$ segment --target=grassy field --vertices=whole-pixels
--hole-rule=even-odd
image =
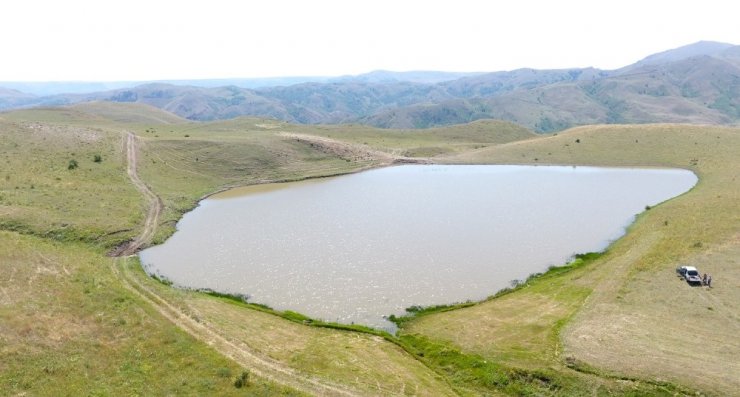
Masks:
[[[120,134],[92,126],[75,126],[25,121],[0,120],[0,129],[3,138],[0,142],[0,150],[3,154],[3,165],[0,178],[0,226],[7,230],[18,230],[63,240],[82,240],[93,243],[109,244],[129,238],[136,233],[136,227],[143,218],[138,192],[128,183],[120,148],[121,140]],[[95,162],[96,156],[100,156],[99,162]]]
[[[222,335],[247,346],[251,349],[296,371],[330,383],[346,385],[363,395],[410,395],[431,396],[456,395],[445,380],[408,354],[398,346],[388,342],[381,337],[360,333],[313,327],[289,321],[261,311],[251,309],[231,300],[183,290],[174,289],[161,284],[153,284],[137,263],[129,268],[130,276],[134,277],[168,301],[179,306],[185,312],[197,317],[199,322],[212,326]]]
[[[671,166],[691,169],[700,176],[700,181],[692,191],[643,213],[630,228],[628,234],[613,245],[605,255],[587,266],[552,279],[539,280],[513,294],[466,309],[426,316],[408,325],[403,332],[446,341],[467,352],[523,367],[569,367],[618,378],[666,381],[719,395],[740,389],[740,360],[740,343],[735,336],[740,328],[740,297],[738,293],[738,252],[740,248],[740,183],[738,179],[740,130],[727,128],[657,125],[586,127],[535,140],[510,144],[460,155],[452,161],[479,163],[595,164],[617,166]],[[674,269],[682,263],[689,263],[714,276],[713,288],[692,288],[675,277]]]
[[[127,179],[122,139],[128,131],[140,135],[140,175],[164,200],[167,213],[159,232],[160,240],[169,235],[182,212],[193,207],[201,196],[226,187],[279,180],[289,180],[351,172],[380,164],[383,160],[368,156],[352,157],[280,135],[290,128],[276,128],[272,121],[243,119],[210,124],[188,123],[146,107],[96,104],[67,108],[13,112],[0,115],[0,131],[5,164],[1,188],[2,274],[2,351],[3,393],[49,395],[60,389],[72,395],[95,384],[94,394],[145,394],[145,386],[157,382],[160,386],[150,389],[156,394],[227,394],[239,392],[232,384],[242,368],[171,323],[111,270],[116,266],[104,253],[139,232],[145,211],[143,200]],[[163,287],[140,272],[132,271],[148,289],[157,289],[159,296],[177,301],[182,310],[203,312],[202,319],[219,326],[225,338],[244,344],[292,370],[361,394],[397,394],[424,395],[455,394],[445,380],[396,345],[375,336],[301,326],[265,313],[244,309],[210,296]],[[259,394],[293,394],[297,391],[272,383],[252,373],[249,391]],[[44,337],[56,341],[54,346],[37,345]],[[364,145],[357,153],[376,150]],[[77,167],[69,167],[70,160],[77,161]]]
[[[245,365],[226,345],[253,353],[279,370],[309,382],[318,382],[343,395],[679,395],[700,392],[724,396],[740,389],[737,333],[740,328],[740,267],[740,188],[737,178],[740,129],[671,125],[583,127],[541,137],[509,123],[482,121],[463,126],[415,131],[383,130],[361,126],[296,126],[276,121],[245,118],[209,123],[192,123],[146,106],[97,103],[66,108],[31,110],[0,114],[0,144],[4,165],[0,180],[0,337],[0,394],[80,394],[217,394],[300,394],[303,385],[279,386],[269,368]],[[233,186],[334,175],[386,164],[395,156],[421,157],[447,163],[555,164],[682,167],[695,171],[701,180],[692,191],[646,211],[605,254],[529,281],[515,291],[466,308],[423,315],[406,322],[397,338],[305,326],[222,298],[170,288],[146,276],[134,260],[122,264],[103,255],[114,246],[137,235],[143,221],[145,202],[127,178],[122,145],[127,131],[139,136],[139,175],[162,199],[166,208],[155,242],[170,236],[179,217],[205,195]],[[693,263],[714,276],[714,288],[692,288],[677,280],[673,269],[680,263]],[[249,388],[236,389],[233,381],[245,368],[252,371]]]
[[[246,388],[238,389],[233,386],[234,380],[242,372],[242,368],[213,351],[204,343],[194,339],[163,318],[124,287],[111,272],[112,259],[82,243],[62,243],[11,232],[0,232],[0,357],[0,389],[3,395],[36,395],[40,396],[81,395],[263,395],[273,394],[300,395],[295,391],[252,376],[252,384]]]

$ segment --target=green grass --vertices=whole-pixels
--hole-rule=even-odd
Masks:
[[[579,277],[604,254],[590,253],[578,255],[570,264],[552,268],[542,274],[535,274],[512,288],[503,290],[482,302],[414,309],[408,316],[398,318],[400,340],[431,367],[445,374],[461,390],[471,389],[473,394],[484,394],[498,391],[513,395],[620,395],[633,393],[637,395],[681,395],[693,393],[690,389],[666,382],[654,382],[583,370],[578,373],[559,366],[558,349],[560,331],[591,291],[587,288],[580,288],[570,285],[569,280]]]
[[[216,297],[239,306],[271,314],[289,321],[313,327],[350,331],[382,337],[395,343],[397,340],[388,332],[357,324],[345,324],[314,319],[301,313],[289,310],[280,311],[263,304],[249,302],[248,297],[238,294],[237,295],[208,290],[196,290],[211,296]],[[171,286],[171,282],[155,275],[151,276],[164,285]]]
[[[373,161],[350,161],[304,143],[282,137],[264,121],[246,119],[210,124],[181,123],[177,124],[141,123],[140,119],[124,123],[103,118],[100,114],[115,112],[115,118],[130,117],[130,109],[117,110],[106,107],[92,115],[80,109],[46,109],[11,113],[0,116],[2,144],[10,145],[7,172],[14,178],[33,181],[35,192],[49,201],[41,202],[32,194],[21,194],[12,187],[3,187],[3,227],[21,232],[20,239],[48,238],[69,250],[70,263],[83,260],[90,249],[102,264],[111,262],[101,255],[108,248],[135,235],[142,225],[143,201],[127,179],[121,151],[124,133],[133,130],[142,139],[140,175],[163,198],[167,209],[159,236],[160,240],[170,234],[175,221],[204,195],[224,187],[278,180],[293,180],[348,172],[374,165]],[[346,331],[353,326],[311,321],[313,327],[306,327],[300,314],[285,313],[298,323],[270,314],[228,305],[221,301],[202,301],[194,298],[181,304],[196,308],[200,305],[215,303],[204,315],[258,351],[268,346],[287,348],[277,356],[284,363],[333,382],[339,382],[366,392],[384,390],[389,394],[443,395],[452,393],[443,380],[396,345],[379,336]],[[144,316],[161,333],[175,332],[183,342],[177,350],[168,349],[168,343],[141,344],[158,340],[141,336],[135,351],[151,355],[151,362],[137,354],[128,359],[130,347],[100,351],[94,342],[63,341],[60,347],[83,352],[88,360],[103,353],[106,362],[141,360],[143,369],[128,364],[123,372],[127,379],[111,375],[111,369],[100,369],[98,375],[55,383],[59,390],[81,390],[93,382],[99,383],[103,394],[136,394],[139,386],[158,380],[163,389],[154,389],[155,394],[168,394],[164,387],[170,387],[174,394],[231,394],[233,378],[241,372],[232,363],[177,329],[143,302],[128,294],[106,266],[99,266],[94,271],[84,271],[85,279],[90,284],[76,300],[61,294],[76,289],[67,283],[58,283],[59,292],[54,309],[70,313],[58,320],[57,328],[64,329],[77,322],[81,308],[108,313],[127,335],[147,335],[150,328],[125,330]],[[13,389],[40,395],[49,394],[45,389],[21,374],[35,374],[37,360],[29,355],[17,355],[2,368]],[[85,292],[99,290],[124,292],[138,320],[106,299]],[[68,172],[75,172],[75,190],[67,185],[35,182],[56,177],[55,171],[68,178]],[[44,305],[48,298],[42,290],[28,289],[25,300],[36,307]],[[255,391],[272,394],[290,391],[255,378]],[[258,332],[245,334],[230,327],[245,320],[265,328]],[[290,340],[302,343],[300,350],[273,334],[275,327],[290,330]],[[39,160],[29,154],[60,164],[57,171],[32,167]],[[143,277],[142,282],[152,287],[162,286],[161,295],[183,293]],[[43,346],[41,361],[65,355]],[[74,170],[66,170],[72,147],[80,167]],[[154,365],[163,359],[193,367],[192,373],[174,365]],[[31,343],[21,338],[7,341],[7,346],[15,348]],[[19,263],[2,261],[3,273],[10,274]],[[88,148],[84,141],[88,130],[94,131],[97,139]],[[15,318],[21,311],[12,305],[4,314],[6,318]],[[1,284],[5,293],[18,279],[10,279]],[[25,325],[19,324],[7,330],[22,333]],[[189,358],[194,355],[200,357],[200,368]],[[231,316],[245,317],[241,320],[223,322]],[[46,135],[38,137],[33,133],[37,129]],[[14,248],[3,247],[2,253],[11,252]],[[95,162],[95,155],[101,155],[101,163]],[[42,248],[25,253],[31,255]],[[203,366],[214,368],[210,373]]]
[[[573,261],[561,266],[552,266],[544,273],[536,273],[531,275],[525,280],[516,282],[516,284],[498,291],[484,300],[477,302],[468,302],[438,305],[422,307],[423,306],[413,306],[406,309],[407,314],[402,316],[391,315],[388,319],[401,328],[406,324],[419,318],[424,316],[472,307],[501,297],[525,288],[530,288],[534,285],[543,285],[554,286],[549,282],[559,276],[580,268],[602,256],[604,254],[592,252],[583,254],[576,254]]]
[[[275,121],[244,118],[211,123],[189,123],[150,108],[95,104],[70,108],[29,110],[0,114],[0,143],[4,164],[0,177],[0,300],[0,389],[5,394],[148,394],[277,394],[294,392],[250,375],[252,386],[236,390],[234,382],[244,370],[179,329],[126,289],[110,269],[111,261],[103,255],[107,249],[136,235],[143,221],[143,200],[127,179],[121,151],[125,130],[140,135],[140,175],[163,199],[166,209],[156,240],[161,242],[174,231],[174,223],[203,196],[231,186],[308,178],[350,172],[379,164],[378,160],[347,157],[280,135],[284,132],[314,135],[396,155],[434,157],[437,162],[453,163],[554,164],[683,167],[698,173],[701,182],[690,192],[642,213],[626,234],[603,255],[547,272],[481,303],[426,308],[403,320],[399,338],[361,327],[319,322],[293,312],[279,312],[222,297],[174,289],[146,276],[140,267],[129,269],[142,284],[167,301],[213,325],[229,337],[297,371],[352,388],[362,394],[621,395],[681,395],[696,390],[721,396],[737,389],[737,319],[740,245],[740,188],[737,178],[740,131],[729,128],[671,125],[582,127],[542,138],[508,123],[481,121],[469,125],[425,130],[384,130],[360,126],[295,126]],[[695,263],[715,277],[714,289],[691,289],[676,280],[673,270],[679,262]],[[70,159],[78,162],[77,169],[67,169]],[[703,341],[703,349],[695,349],[697,339]]]
[[[185,312],[197,314],[199,321],[213,325],[230,340],[238,341],[291,368],[329,382],[334,382],[350,386],[361,394],[378,394],[389,395],[410,394],[431,396],[455,394],[443,378],[407,352],[404,345],[387,333],[358,325],[349,325],[323,322],[292,311],[278,311],[268,307],[245,302],[242,297],[217,293],[175,289],[148,278],[140,266],[134,266],[129,270],[138,280],[166,300],[182,308]]]
[[[144,142],[141,160],[140,175],[164,199],[166,210],[162,227],[156,241],[161,241],[174,231],[174,225],[183,213],[193,208],[199,199],[208,194],[225,188],[260,183],[296,180],[352,172],[380,164],[372,159],[349,159],[321,151],[311,145],[281,136],[281,132],[302,133],[331,138],[368,148],[401,155],[423,155],[436,153],[456,153],[462,150],[485,147],[536,136],[527,130],[509,123],[484,121],[474,123],[468,128],[458,126],[442,129],[390,131],[363,126],[298,126],[275,121],[247,118],[199,124],[192,123],[169,125],[139,125],[137,132]]]
[[[651,125],[638,126],[582,127],[548,137],[464,154],[453,160],[468,163],[534,163],[627,166],[671,166],[691,169],[699,175],[701,181],[690,192],[652,208],[639,216],[626,235],[610,247],[609,251],[589,265],[522,289],[498,299],[468,308],[421,317],[405,326],[404,332],[447,342],[464,352],[524,368],[562,367],[567,360],[575,360],[601,370],[599,374],[609,374],[609,378],[655,380],[720,395],[738,388],[737,378],[732,376],[738,369],[735,358],[740,348],[731,335],[739,324],[735,313],[739,311],[737,290],[729,287],[739,277],[730,258],[738,249],[737,237],[740,233],[740,187],[735,170],[740,169],[740,160],[736,154],[740,145],[740,130],[727,128],[697,126]],[[725,290],[687,289],[685,283],[677,282],[673,268],[685,261],[716,275],[719,271],[729,284]],[[707,310],[705,301],[724,309],[722,314]],[[706,348],[696,348],[696,340],[712,341]],[[582,383],[587,389],[596,377]]]
[[[11,230],[66,241],[83,241],[106,247],[110,247],[135,235],[138,227],[143,218],[142,201],[138,193],[128,182],[120,149],[121,133],[94,126],[81,126],[23,121],[11,122],[0,119],[0,150],[3,154],[3,166],[0,174],[0,229]],[[68,165],[73,159],[79,166],[70,170]],[[101,156],[101,162],[95,162],[95,155]]]
[[[291,126],[295,131],[337,139],[390,152],[396,152],[412,157],[433,157],[488,147],[510,142],[533,138],[537,135],[523,127],[507,122],[492,120],[480,120],[471,123],[440,128],[416,129],[404,130],[382,129],[359,125],[323,126]]]
[[[234,395],[297,394],[289,389],[255,378],[252,386],[238,390],[233,387],[233,379],[242,369],[168,322],[121,285],[109,270],[114,260],[103,256],[102,252],[80,243],[60,242],[9,232],[0,232],[0,357],[0,390],[2,394],[47,396],[68,395]]]

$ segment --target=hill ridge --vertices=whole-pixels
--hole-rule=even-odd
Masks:
[[[83,94],[65,94],[36,97],[9,90],[0,90],[0,110],[37,106],[56,106],[95,101],[142,103],[159,108],[190,120],[204,121],[245,116],[272,118],[288,122],[308,124],[362,123],[384,128],[421,128],[465,123],[480,119],[500,119],[514,122],[539,132],[553,132],[572,126],[599,123],[641,123],[664,122],[701,123],[733,125],[740,120],[740,46],[710,41],[702,41],[651,55],[629,66],[611,71],[592,68],[546,69],[521,68],[509,71],[461,74],[428,71],[406,72],[375,71],[362,75],[301,81],[296,84],[254,88],[245,88],[233,84],[213,87],[150,82],[136,86]]]

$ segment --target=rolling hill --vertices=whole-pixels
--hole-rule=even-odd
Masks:
[[[61,394],[125,395],[421,395],[669,396],[734,395],[740,386],[738,354],[740,247],[739,128],[675,124],[582,126],[544,137],[509,122],[484,120],[458,126],[408,130],[381,129],[362,125],[301,125],[247,117],[208,122],[190,122],[143,103],[91,102],[56,108],[36,108],[3,113],[0,118],[0,148],[5,160],[0,186],[0,325],[0,395],[55,396]],[[687,168],[701,179],[692,191],[641,212],[624,235],[601,254],[588,254],[481,302],[425,309],[401,323],[399,334],[387,335],[353,325],[323,325],[292,311],[281,312],[227,297],[171,287],[165,280],[148,277],[137,258],[106,258],[111,249],[136,237],[148,225],[157,225],[151,244],[161,243],[175,231],[178,220],[205,195],[228,187],[342,174],[387,164],[395,159],[451,164],[551,164]],[[674,267],[690,262],[716,277],[713,287],[690,287],[676,277]],[[145,198],[136,179],[157,196]],[[235,386],[247,373],[248,387]],[[578,82],[562,83],[577,88]]]
[[[293,79],[273,80],[289,84],[245,89],[248,80],[211,80],[191,83],[203,86],[154,83],[100,92],[37,96],[10,89],[0,90],[0,110],[34,106],[54,106],[93,101],[141,103],[157,107],[187,119],[203,121],[248,116],[262,117],[302,124],[361,123],[384,128],[421,128],[457,124],[491,118],[514,122],[539,132],[552,132],[579,125],[598,123],[637,123],[670,122],[735,125],[740,119],[740,46],[714,42],[700,42],[652,55],[621,69],[608,71],[591,68],[552,70],[521,69],[501,72],[460,74],[440,72],[395,72],[379,71],[357,76],[346,76],[330,79]],[[212,86],[219,82],[243,85]]]

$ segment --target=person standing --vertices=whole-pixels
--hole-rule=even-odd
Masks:
[[[707,286],[711,288],[712,278],[711,274],[710,276],[709,274],[707,277]]]

